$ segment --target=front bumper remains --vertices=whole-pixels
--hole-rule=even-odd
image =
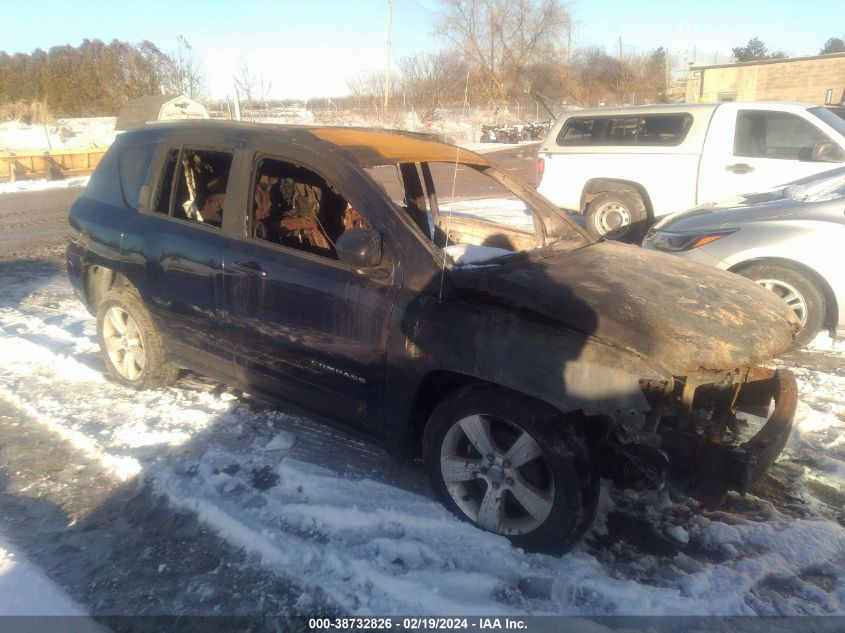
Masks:
[[[797,386],[793,373],[783,369],[773,370],[755,367],[747,382],[740,384],[733,406],[735,410],[768,419],[755,435],[741,444],[725,444],[705,436],[669,428],[661,430],[663,450],[670,456],[668,478],[673,485],[690,495],[707,502],[718,502],[730,489],[744,494],[753,483],[759,479],[779,456],[789,437],[797,404]]]

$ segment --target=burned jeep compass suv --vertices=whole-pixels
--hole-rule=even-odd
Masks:
[[[134,388],[157,388],[176,380],[180,368],[191,368],[267,399],[290,402],[356,427],[394,448],[421,454],[437,494],[456,515],[530,550],[561,551],[576,541],[593,521],[601,476],[626,484],[673,485],[701,498],[718,499],[728,490],[744,491],[777,457],[789,435],[797,398],[793,375],[761,366],[792,344],[798,326],[794,314],[767,290],[739,277],[631,246],[594,241],[537,193],[476,154],[411,134],[344,128],[299,128],[213,122],[152,124],[117,137],[69,215],[68,273],[80,298],[97,317],[98,336],[108,370],[115,380]]]

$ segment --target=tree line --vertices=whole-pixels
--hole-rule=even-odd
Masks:
[[[440,0],[440,15],[435,24],[435,34],[444,46],[439,52],[415,54],[398,60],[391,82],[390,103],[409,105],[423,112],[463,104],[498,106],[533,103],[538,95],[553,103],[566,103],[583,107],[665,102],[670,100],[671,75],[668,51],[662,47],[634,54],[623,52],[621,42],[618,53],[610,54],[600,47],[585,47],[573,50],[573,18],[561,0]],[[380,70],[363,73],[346,81],[350,96],[338,103],[377,108],[383,102],[384,76]],[[781,50],[771,50],[756,36],[743,45],[732,49],[734,60],[741,61],[785,58],[789,55]],[[841,38],[830,38],[818,54],[842,52],[845,46]]]
[[[590,47],[572,51],[573,22],[571,14],[559,0],[441,0],[441,14],[435,25],[436,34],[445,46],[440,52],[415,54],[398,59],[391,83],[390,103],[402,103],[424,112],[446,105],[463,104],[501,106],[512,104],[533,104],[538,96],[551,102],[590,106],[605,104],[664,102],[668,100],[668,61],[666,49],[660,48],[641,54],[609,55],[602,48]],[[383,72],[365,72],[347,81],[351,102],[358,107],[376,106],[383,97]]]
[[[163,52],[154,43],[145,40],[137,45],[115,40],[107,44],[99,40],[84,40],[80,46],[65,45],[52,47],[47,51],[37,49],[30,54],[0,52],[0,111],[15,114],[39,112],[48,112],[54,116],[92,116],[115,115],[128,100],[148,94],[158,94],[163,90],[168,93],[182,93],[195,98],[206,96],[205,81],[199,64],[185,38],[179,37],[177,50],[172,54]]]
[[[622,46],[611,54],[599,47],[573,48],[573,18],[561,0],[440,0],[440,12],[433,28],[443,47],[440,51],[419,53],[401,58],[395,63],[390,84],[390,105],[410,107],[425,115],[439,108],[466,105],[499,107],[541,101],[585,106],[657,103],[669,101],[670,69],[668,52],[662,47],[639,53],[623,53]],[[24,114],[37,117],[114,115],[129,99],[162,91],[204,100],[209,96],[202,66],[184,37],[178,36],[176,49],[168,54],[147,40],[137,44],[117,41],[84,40],[80,46],[57,46],[45,51],[37,49],[30,54],[0,52],[0,119]],[[380,108],[384,97],[384,71],[363,72],[347,81],[348,95],[333,100],[340,107]],[[272,83],[253,71],[244,60],[232,80],[251,109],[254,100],[265,101]],[[731,51],[738,62],[786,57],[782,50],[772,51],[757,37]],[[845,46],[841,38],[829,38],[819,54],[842,52]]]
[[[757,37],[753,37],[743,46],[736,47],[732,49],[733,56],[737,62],[746,62],[750,61],[782,59],[790,57],[788,54],[781,50],[770,51],[767,45]],[[823,55],[845,52],[845,41],[841,38],[833,37],[828,39],[820,50],[818,54]]]

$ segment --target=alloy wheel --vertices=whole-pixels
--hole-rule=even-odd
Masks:
[[[106,312],[103,322],[103,338],[108,356],[115,370],[127,381],[137,381],[141,376],[144,370],[146,362],[146,356],[143,341],[137,324],[130,314],[118,306],[113,306]]]
[[[474,522],[489,531],[510,535],[525,534],[542,525],[552,511],[555,497],[555,485],[548,461],[541,447],[528,433],[509,421],[491,415],[470,415],[456,422],[444,436],[440,453],[440,468],[447,490],[461,511]]]
[[[789,305],[799,319],[802,326],[806,325],[808,310],[806,299],[796,287],[784,281],[775,279],[757,279],[757,283],[779,296]]]

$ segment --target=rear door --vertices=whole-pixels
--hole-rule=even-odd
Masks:
[[[136,279],[145,301],[167,340],[168,350],[191,365],[213,374],[231,374],[231,348],[221,336],[218,305],[222,284],[224,254],[233,247],[234,241],[224,225],[232,223],[229,175],[238,169],[239,153],[231,147],[176,142],[160,147],[154,176],[148,180],[147,202],[122,240],[123,258],[131,279]]]
[[[372,215],[352,197],[347,198],[317,171],[302,166],[301,159],[258,155],[253,164],[252,191],[241,214],[247,221],[247,236],[238,239],[230,261],[225,262],[224,303],[226,336],[234,342],[238,378],[258,389],[375,431],[381,430],[387,335],[394,300],[400,286],[395,250],[384,232],[383,262],[376,268],[358,271],[338,261],[333,246],[341,233],[355,226],[369,226]]]

